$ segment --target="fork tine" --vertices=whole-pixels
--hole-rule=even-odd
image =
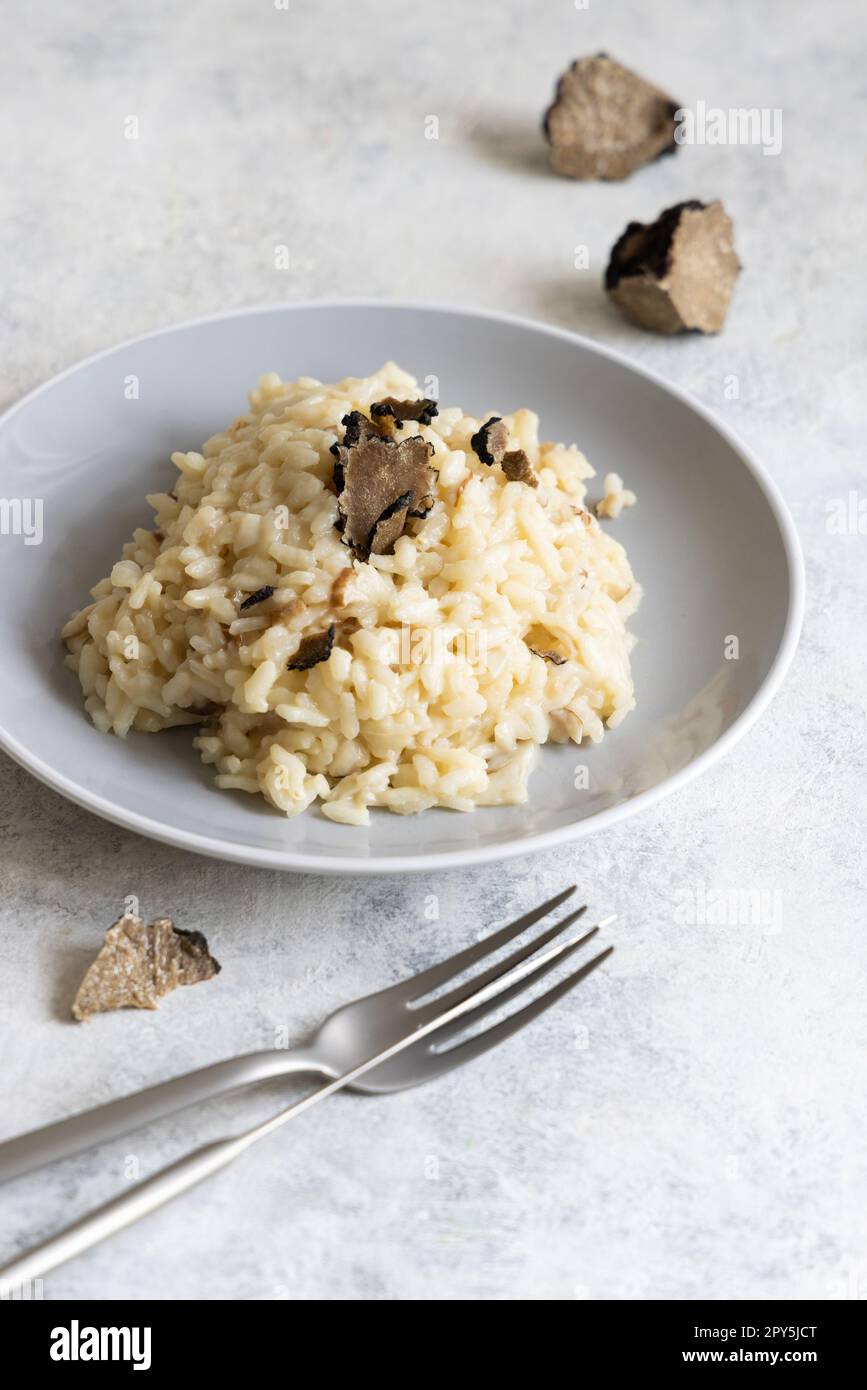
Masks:
[[[443,1072],[469,1061],[493,1048],[520,1030],[558,1001],[585,978],[613,952],[614,947],[610,946],[559,983],[546,991],[535,1000],[497,1024],[441,1053],[435,1054],[437,1062],[441,1063]],[[493,1003],[496,1007],[514,991],[503,992]],[[449,1032],[445,1029],[435,1037],[440,1038]],[[459,1022],[465,1026],[467,1016]]]
[[[437,1048],[466,1029],[468,1025],[499,1009],[504,1004],[525,992],[528,986],[540,980],[570,957],[595,935],[599,928],[595,926],[581,936],[547,952],[541,963],[520,973],[517,980],[465,1012],[460,1018],[443,1026],[435,1035],[434,1044]]]
[[[564,931],[586,912],[585,904],[553,925],[531,941],[488,969],[475,975],[452,991],[420,1007],[417,1012],[420,1021],[446,1011],[495,979],[505,974],[541,949]],[[598,932],[598,926],[594,928],[581,938],[581,942],[585,942]]]
[[[572,885],[542,905],[470,947],[416,975],[402,984],[413,991],[406,996],[408,1002],[414,1001],[447,981],[475,962],[484,958],[504,945],[567,900],[576,890],[576,886]]]

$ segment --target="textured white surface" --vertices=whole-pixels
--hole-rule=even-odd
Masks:
[[[383,1100],[337,1098],[182,1202],[45,1280],[45,1297],[434,1298],[866,1297],[864,946],[865,703],[863,581],[867,536],[828,529],[834,499],[864,499],[867,357],[863,296],[865,98],[861,62],[867,18],[856,0],[821,6],[726,4],[550,3],[534,17],[518,0],[412,8],[395,3],[267,3],[31,6],[3,7],[3,239],[3,404],[89,352],[164,323],[236,305],[324,295],[379,294],[493,306],[572,326],[647,362],[720,411],[765,458],[793,508],[807,555],[810,610],[793,674],[769,713],[723,765],[642,819],[573,848],[471,873],[351,883],[227,867],[149,843],[77,811],[4,759],[0,773],[0,1029],[4,1136],[241,1048],[271,1046],[279,1027],[297,1036],[340,1002],[419,968],[575,878],[596,911],[618,910],[617,953],[572,999],[505,1048],[430,1088]],[[740,147],[687,148],[617,186],[573,184],[547,175],[537,125],[557,73],[574,57],[604,48],[689,104],[783,108],[783,153]],[[608,248],[625,224],[687,197],[719,196],[733,214],[744,270],[725,332],[716,340],[647,337],[614,316],[598,287]],[[126,895],[207,935],[225,970],[216,982],[172,996],[155,1015],[127,1014],[76,1027],[65,1019],[80,972]],[[111,1194],[133,1174],[278,1103],[275,1089],[177,1118],[4,1189],[2,1258]],[[712,891],[765,894],[767,930],[732,903],[721,926],[682,920]],[[589,247],[590,271],[572,268],[577,245]],[[274,247],[289,246],[289,270],[275,270]],[[124,139],[126,117],[139,117],[139,140]],[[424,139],[427,116],[439,117],[439,140]]]

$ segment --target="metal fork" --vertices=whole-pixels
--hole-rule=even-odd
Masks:
[[[445,961],[391,987],[345,1005],[330,1016],[305,1046],[297,1049],[261,1051],[221,1061],[30,1132],[0,1144],[0,1182],[115,1137],[188,1106],[242,1086],[293,1073],[312,1073],[334,1079],[362,1060],[387,1047],[403,1036],[412,1022],[420,1024],[537,951],[584,914],[585,906],[571,913],[499,965],[493,966],[459,991],[416,1009],[417,1001],[504,946],[569,899],[576,890],[572,886],[515,921]],[[434,1051],[430,1044],[415,1046],[397,1058],[384,1062],[354,1082],[352,1089],[379,1095],[423,1083],[486,1050],[492,1043],[487,1040],[459,1053]]]
[[[614,948],[609,947],[513,1014],[462,1042],[459,1035],[528,989],[592,938],[599,927],[538,952],[581,915],[583,908],[569,915],[506,958],[428,1004],[418,1005],[418,1000],[498,948],[571,895],[571,888],[516,922],[448,960],[371,999],[391,998],[394,1016],[390,1023],[369,1020],[366,1009],[361,1015],[368,1028],[390,1037],[362,1061],[357,1060],[361,1037],[344,1039],[344,1045],[355,1050],[355,1060],[332,1080],[268,1120],[242,1133],[199,1148],[0,1269],[0,1290],[30,1281],[128,1226],[223,1168],[256,1142],[344,1086],[356,1085],[367,1075],[367,1089],[382,1069],[391,1068],[391,1081],[377,1090],[399,1089],[440,1074],[492,1048],[553,1005],[606,958]],[[321,1033],[342,1016],[352,1016],[353,1005],[330,1018]]]

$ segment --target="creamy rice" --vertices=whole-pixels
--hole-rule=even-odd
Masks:
[[[505,417],[512,449],[524,449],[540,481],[537,488],[506,479],[499,465],[486,466],[472,450],[470,439],[482,421],[446,407],[427,426],[407,419],[395,438],[420,435],[433,446],[434,506],[396,541],[393,553],[358,560],[340,538],[331,446],[342,437],[341,417],[390,395],[408,401],[421,395],[413,379],[390,362],[372,377],[324,385],[308,376],[290,384],[269,373],[251,394],[249,411],[195,452],[172,455],[179,474],[174,493],[151,495],[156,530],[138,529],[86,607],[62,629],[90,717],[100,730],[155,732],[179,724],[200,725],[194,742],[220,787],[261,794],[290,817],[319,799],[323,813],[339,823],[366,824],[370,805],[406,814],[438,805],[459,810],[522,802],[537,746],[547,741],[597,741],[635,706],[626,623],[641,598],[623,547],[605,532],[583,502],[593,470],[575,446],[538,442],[536,415],[523,408]],[[286,669],[303,638],[333,625],[336,639],[329,658],[306,671]],[[634,499],[616,475],[607,475],[600,510],[613,515]],[[241,612],[241,602],[266,585],[273,595]]]

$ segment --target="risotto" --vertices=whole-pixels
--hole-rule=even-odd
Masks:
[[[422,399],[415,380],[390,362],[373,376],[326,385],[306,376],[291,384],[267,374],[250,396],[250,409],[195,452],[173,454],[179,477],[173,492],[152,495],[154,530],[137,529],[112,570],[62,632],[92,721],[102,731],[154,733],[176,725],[197,725],[194,743],[221,788],[261,795],[291,817],[316,802],[333,821],[366,825],[371,805],[407,814],[438,806],[462,811],[524,801],[536,749],[547,741],[597,741],[635,706],[626,623],[641,598],[624,550],[584,504],[593,469],[575,446],[539,441],[533,412],[476,418]],[[606,475],[598,512],[612,517],[635,500],[616,474]]]

